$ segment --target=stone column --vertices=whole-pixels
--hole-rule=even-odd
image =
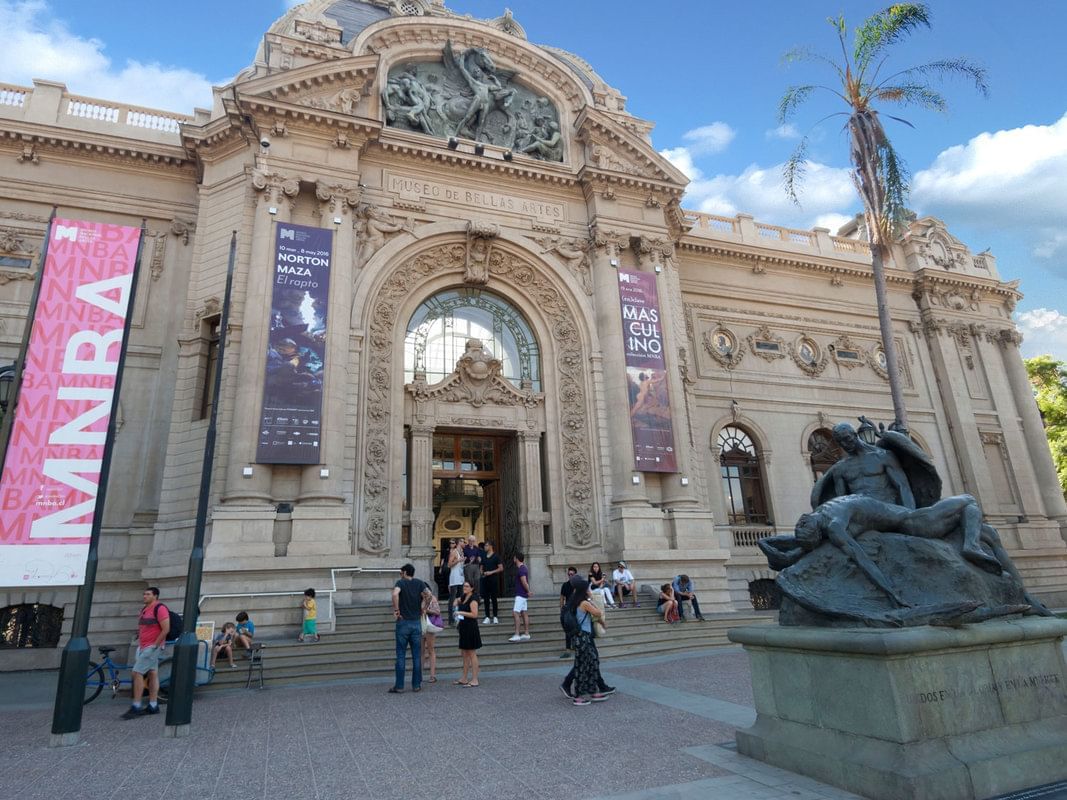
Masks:
[[[237,359],[237,378],[232,408],[229,413],[232,431],[226,460],[225,487],[221,505],[212,513],[212,536],[207,551],[207,559],[241,557],[274,557],[273,531],[276,515],[271,492],[272,470],[270,466],[255,464],[259,436],[266,349],[269,335],[269,313],[273,284],[272,258],[275,221],[288,221],[299,189],[299,180],[254,169],[251,178],[252,187],[257,192],[248,265],[244,275],[243,298],[239,281],[235,291],[235,300],[241,300],[237,320],[239,346],[226,354]],[[253,470],[250,478],[244,475],[245,467]]]
[[[408,465],[408,477],[410,489],[410,509],[411,543],[408,556],[413,560],[429,559],[432,573],[432,564],[435,550],[432,544],[434,519],[433,502],[433,467],[432,463],[433,427],[425,424],[413,424],[410,428],[410,453]]]
[[[1055,469],[1049,454],[1049,445],[1033,394],[1033,390],[1018,347],[1021,342],[1021,336],[1015,329],[1004,329],[998,336],[1006,374],[1014,397],[1017,412],[1021,420],[1023,433],[1030,453],[1030,458],[1043,502],[1046,516],[1063,522],[1067,520],[1067,508]]]
[[[300,493],[292,514],[292,536],[287,555],[347,555],[351,553],[350,530],[351,510],[344,507],[342,485],[346,410],[349,399],[348,361],[350,314],[354,268],[353,262],[354,234],[351,218],[352,210],[359,202],[360,189],[342,184],[328,185],[321,181],[316,184],[316,196],[320,203],[320,227],[334,231],[327,310],[324,381],[320,422],[320,464],[304,466],[301,475]]]
[[[552,549],[550,545],[544,543],[544,529],[550,522],[550,514],[543,509],[542,498],[540,432],[520,429],[516,434],[520,502],[519,519],[521,547],[525,554],[525,562],[530,571],[531,590],[540,595],[552,591],[549,587],[551,582],[548,558]]]
[[[592,270],[595,304],[597,311],[597,326],[602,344],[605,404],[608,416],[613,418],[614,412],[627,407],[628,397],[617,271],[621,264],[621,252],[629,243],[628,235],[612,230],[596,231]],[[632,436],[629,424],[611,424],[608,429],[612,456],[610,464],[612,506],[648,506],[649,502],[643,481],[635,485],[632,481],[634,474]]]
[[[232,432],[223,503],[269,503],[271,499],[271,467],[255,464],[261,411],[266,349],[269,335],[269,312],[273,286],[272,254],[274,243],[274,223],[288,221],[300,186],[297,180],[253,170],[252,185],[258,194],[253,223],[251,247],[240,314],[240,349],[234,355],[239,359],[232,417]],[[251,464],[254,470],[251,478],[243,476],[243,469]],[[239,296],[240,286],[234,292]]]

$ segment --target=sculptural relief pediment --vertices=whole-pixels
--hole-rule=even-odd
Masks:
[[[600,172],[621,174],[674,185],[678,187],[679,193],[689,181],[685,175],[655,151],[647,141],[609,115],[594,109],[586,109],[579,118],[577,138],[584,143],[586,148],[585,157],[586,167]]]
[[[466,403],[476,408],[487,404],[494,405],[535,407],[544,403],[544,395],[527,388],[519,389],[502,376],[502,362],[486,349],[480,339],[469,339],[464,355],[460,357],[452,374],[436,384],[430,386],[418,372],[413,382],[404,387],[419,402],[439,400],[450,403]]]
[[[356,115],[359,102],[370,94],[378,66],[378,56],[371,55],[313,64],[270,76],[259,78],[241,84],[239,88],[241,95],[248,98],[256,97],[348,115]]]

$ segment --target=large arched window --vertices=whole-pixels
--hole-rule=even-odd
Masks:
[[[831,430],[824,428],[819,428],[811,433],[808,439],[807,447],[810,456],[811,468],[816,481],[839,460],[843,457],[844,452],[833,438]]]
[[[769,519],[760,464],[757,450],[749,434],[740,427],[726,426],[720,431],[717,441],[722,482],[730,524],[769,524]]]
[[[408,325],[405,341],[405,382],[411,382],[416,371],[425,373],[427,382],[433,384],[453,373],[457,361],[465,352],[467,339],[480,339],[485,347],[502,361],[503,376],[518,386],[526,385],[535,391],[540,391],[540,369],[538,345],[529,324],[520,312],[505,300],[491,293],[471,288],[458,288],[440,292],[422,303],[413,315]]]

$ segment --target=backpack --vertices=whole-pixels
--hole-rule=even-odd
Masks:
[[[574,636],[579,632],[580,628],[576,613],[568,605],[561,610],[560,619],[563,629],[568,636]]]
[[[168,610],[170,625],[166,638],[166,642],[171,642],[175,641],[181,636],[183,629],[183,621],[181,615],[167,607],[163,606]],[[156,605],[154,615],[158,626],[159,623],[159,609],[161,603]]]

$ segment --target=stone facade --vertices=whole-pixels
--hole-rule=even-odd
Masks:
[[[627,114],[623,97],[578,56],[529,43],[511,14],[483,22],[455,15],[437,2],[311,0],[274,23],[252,65],[215,94],[214,107],[185,117],[70,95],[62,85],[0,86],[0,254],[35,261],[51,205],[67,216],[147,225],[146,260],[138,292],[93,617],[93,642],[126,637],[145,581],[172,597],[181,593],[191,540],[206,427],[203,402],[213,330],[221,306],[231,230],[238,233],[237,263],[225,361],[204,585],[206,595],[299,591],[309,585],[337,588],[329,603],[380,596],[398,566],[409,558],[428,577],[435,534],[431,457],[434,431],[488,431],[501,435],[501,526],[531,564],[534,588],[543,593],[568,565],[625,558],[641,582],[660,582],[683,570],[695,578],[709,612],[749,607],[749,583],[771,576],[753,543],[771,528],[785,529],[805,508],[812,481],[810,434],[860,412],[887,421],[891,415],[866,244],[855,231],[790,230],[756,221],[691,213],[679,206],[687,180],[650,145],[651,124]],[[974,255],[935,218],[916,219],[896,247],[888,281],[912,430],[946,477],[946,489],[976,495],[1034,590],[1054,602],[1067,601],[1067,514],[1020,357],[1011,312],[1020,295],[988,254]],[[269,311],[274,224],[285,220],[335,231],[326,348],[321,465],[280,467],[255,463]],[[405,334],[413,312],[430,297],[458,286],[490,292],[519,309],[538,344],[538,390],[472,371],[435,383],[405,377]],[[618,268],[656,273],[668,367],[678,473],[634,473],[620,315]],[[765,498],[757,523],[731,519],[720,473],[718,438],[724,427],[738,427],[751,439]],[[16,354],[37,265],[0,267],[0,354]],[[206,616],[253,608],[268,627],[296,621],[292,597],[208,598]],[[470,89],[412,88],[397,76],[441,75],[446,51],[471,66]],[[39,601],[71,607],[73,591],[3,592],[0,605]],[[480,97],[485,109],[465,126],[457,114]],[[26,663],[26,654],[4,655],[7,664]]]

